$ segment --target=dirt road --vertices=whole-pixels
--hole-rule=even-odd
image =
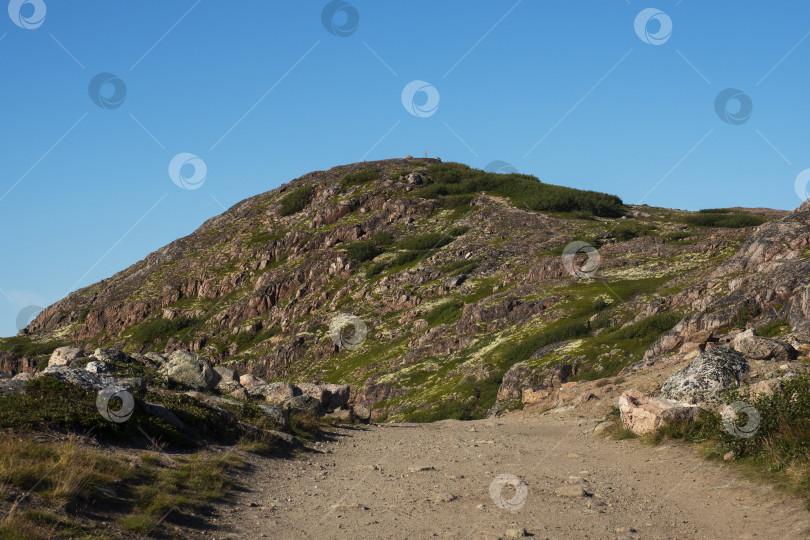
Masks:
[[[331,441],[320,443],[298,460],[255,460],[247,491],[240,494],[237,505],[222,516],[216,538],[332,539],[423,538],[507,538],[525,534],[540,538],[805,538],[810,527],[810,516],[799,502],[783,499],[771,489],[742,479],[727,466],[705,461],[696,455],[694,448],[677,445],[650,447],[633,440],[611,441],[589,433],[597,422],[574,417],[571,413],[538,415],[518,413],[500,419],[469,422],[445,421],[432,424],[396,424],[335,428]]]

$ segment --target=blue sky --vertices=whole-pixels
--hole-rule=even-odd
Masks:
[[[740,205],[791,209],[801,204],[793,182],[810,165],[808,85],[810,6],[806,1],[740,2],[659,1],[651,5],[634,0],[462,2],[356,0],[335,5],[324,1],[90,0],[11,0],[8,17],[0,10],[0,99],[0,226],[4,262],[0,268],[0,335],[15,335],[18,315],[26,306],[46,306],[76,289],[114,274],[241,200],[311,171],[357,161],[427,154],[483,168],[498,159],[546,182],[615,193],[626,202],[689,209]],[[753,107],[749,118],[734,98],[717,113],[715,99],[727,88],[738,89]],[[425,81],[439,107],[424,111],[426,92],[403,100],[402,92],[411,81]],[[325,7],[335,12],[328,29],[322,21]],[[177,166],[173,183],[168,166],[178,154]]]

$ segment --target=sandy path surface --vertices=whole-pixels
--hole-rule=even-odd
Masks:
[[[696,455],[694,448],[677,445],[646,446],[634,440],[613,441],[594,436],[589,432],[597,422],[559,414],[534,415],[518,413],[500,419],[468,422],[446,421],[430,424],[395,424],[335,428],[330,441],[320,443],[301,457],[291,460],[254,460],[254,469],[235,507],[223,511],[217,538],[333,539],[422,538],[510,538],[523,533],[540,538],[805,538],[810,527],[810,516],[801,503],[778,496],[770,487],[758,486],[736,475],[728,466],[705,461]],[[525,485],[498,484],[497,478],[503,474],[520,478]]]

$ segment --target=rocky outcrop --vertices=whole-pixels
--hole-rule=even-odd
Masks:
[[[735,351],[723,346],[716,346],[702,353],[688,366],[667,379],[662,387],[661,394],[662,398],[693,404],[717,404],[720,400],[720,393],[731,386],[739,384],[743,375],[749,371],[749,364],[747,360]]]
[[[693,421],[697,419],[702,409],[694,405],[675,400],[651,397],[632,389],[625,392],[619,397],[618,403],[622,423],[626,428],[639,435],[650,433],[669,423],[680,421]]]

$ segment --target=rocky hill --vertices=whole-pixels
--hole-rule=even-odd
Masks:
[[[442,418],[475,418],[531,403],[559,404],[571,382],[581,382],[630,373],[696,349],[727,342],[736,331],[753,327],[769,337],[807,332],[810,307],[810,207],[788,212],[760,209],[721,209],[693,212],[624,204],[614,196],[553,186],[526,175],[489,173],[438,160],[408,158],[353,164],[307,174],[272,191],[246,199],[194,231],[108,279],[78,291],[44,310],[19,336],[0,340],[0,371],[12,374],[42,370],[55,347],[114,348],[133,353],[194,351],[216,364],[271,381],[316,382],[351,385],[350,403],[367,407],[375,420],[434,420]]]

